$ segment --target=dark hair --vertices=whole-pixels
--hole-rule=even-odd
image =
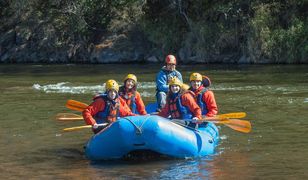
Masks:
[[[133,88],[130,90],[133,91],[133,92],[137,90],[137,83],[135,81]],[[126,89],[126,83],[128,79],[127,78],[124,82],[124,86],[123,87],[125,91]]]

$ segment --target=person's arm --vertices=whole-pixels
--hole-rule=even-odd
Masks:
[[[180,72],[176,70],[177,76],[180,81],[183,82],[182,76]]]
[[[161,70],[157,75],[156,78],[156,85],[158,90],[161,91],[166,92],[167,94],[168,90],[169,86],[168,87],[168,82],[166,74]]]
[[[161,116],[167,118],[169,115],[169,104],[167,103],[158,114],[158,116]]]
[[[123,98],[119,97],[119,104],[120,102],[119,107],[119,111],[120,117],[131,116],[136,116],[136,114],[132,113],[130,109]]]
[[[194,98],[191,94],[187,93],[183,95],[181,101],[182,99],[182,104],[187,107],[188,107],[191,112],[193,113],[194,117],[197,117],[198,119],[202,119],[201,109],[200,108],[197,103],[196,103]]]
[[[137,108],[137,112],[138,111],[140,115],[146,115],[147,113],[145,109],[145,105],[144,105],[143,101],[139,92],[136,92],[135,99]]]
[[[206,115],[207,117],[211,117],[216,115],[218,112],[218,108],[215,100],[214,93],[212,91],[208,90],[208,91],[204,93],[202,98],[204,102],[206,102],[207,107],[208,111]]]
[[[100,97],[99,99],[97,99],[86,108],[82,113],[84,119],[86,123],[86,124],[91,125],[97,124],[96,123],[96,122],[94,118],[92,117],[100,111],[104,109],[105,108],[105,104],[104,99],[103,101]]]

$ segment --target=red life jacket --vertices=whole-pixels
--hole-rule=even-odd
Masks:
[[[168,100],[170,114],[172,119],[192,119],[193,115],[191,111],[190,111],[188,107],[184,106],[183,107],[182,101],[181,99],[183,94],[179,95],[174,98],[169,98],[169,102]],[[193,92],[189,91],[185,93],[190,93],[194,97]]]
[[[208,112],[207,104],[206,103],[203,99],[203,95],[207,90],[208,92],[208,88],[202,87],[200,88],[202,88],[199,92],[195,92],[195,94],[194,98],[201,109],[202,113],[202,115],[206,115]],[[189,89],[192,90],[192,88]]]
[[[98,123],[103,123],[104,121],[111,122],[115,122],[119,116],[119,107],[120,109],[119,99],[117,98],[113,101],[109,100],[106,93],[101,95],[97,96],[93,99],[95,100],[97,98],[101,98],[104,100],[105,104],[105,108],[99,112],[95,115],[95,118]]]
[[[128,96],[127,94],[124,86],[121,86],[119,91],[119,95],[124,99],[126,103],[129,107],[130,109],[133,113],[137,113],[137,112],[136,97],[135,99],[136,95],[136,94],[135,90],[132,94],[133,95]]]
[[[170,97],[169,102],[169,109],[171,116],[172,119],[176,119],[181,118],[181,115],[179,111],[178,112],[177,102],[179,101],[180,97],[180,96],[175,97],[177,98],[171,99]]]

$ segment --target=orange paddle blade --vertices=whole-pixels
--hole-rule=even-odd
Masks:
[[[250,122],[246,120],[232,119],[224,119],[222,120],[209,120],[209,122],[212,122],[218,124],[223,124],[231,128],[240,132],[247,133],[249,133],[251,130],[251,124]]]
[[[87,104],[77,101],[73,100],[68,100],[66,104],[66,107],[73,110],[81,111],[85,110],[88,106]]]

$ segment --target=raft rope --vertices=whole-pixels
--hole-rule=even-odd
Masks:
[[[125,119],[132,123],[136,129],[136,134],[142,134],[142,127],[148,119],[150,116],[151,115],[147,115],[147,116],[140,126],[139,128],[131,119],[130,119],[126,117],[123,117],[123,119]]]

